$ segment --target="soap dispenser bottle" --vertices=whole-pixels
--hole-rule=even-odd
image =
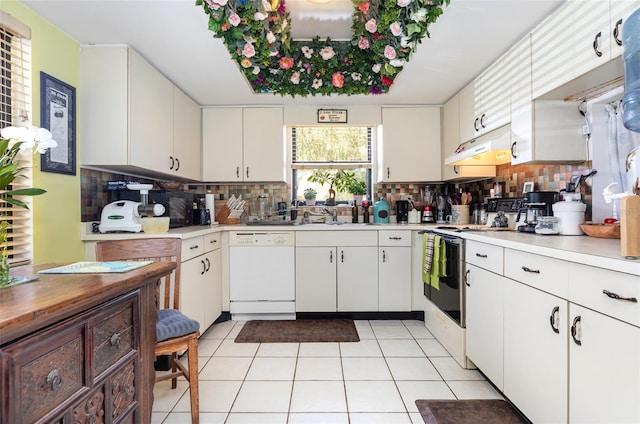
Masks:
[[[389,223],[390,209],[389,203],[385,200],[382,195],[377,202],[375,202],[373,209],[374,223]]]

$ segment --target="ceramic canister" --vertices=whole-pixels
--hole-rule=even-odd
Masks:
[[[583,231],[581,230],[580,225],[585,223],[585,218],[586,204],[578,201],[568,200],[557,202],[552,205],[553,212],[553,216],[557,217],[560,229],[559,235],[582,235]]]

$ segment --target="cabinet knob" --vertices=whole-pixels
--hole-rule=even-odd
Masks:
[[[471,287],[470,283],[470,270],[466,270],[465,275],[465,285],[469,287]]]
[[[204,275],[206,271],[206,265],[204,260],[201,260],[201,264],[203,265],[203,268],[201,272],[201,275]]]
[[[517,141],[514,141],[511,146],[511,155],[513,159],[517,158],[516,149],[517,145]]]
[[[478,126],[479,122],[479,118],[475,118],[474,123],[474,129],[477,133],[480,129]]]
[[[246,170],[246,178],[249,178],[249,168],[247,165]]]
[[[387,179],[391,178],[390,177],[390,169],[391,168],[387,167]]]
[[[382,252],[382,262],[385,263],[386,261],[386,252],[384,249]]]
[[[615,41],[618,46],[622,46],[622,40],[620,37],[620,28],[622,24],[623,20],[622,18],[617,21],[613,31],[613,37]]]
[[[602,52],[600,50],[600,40],[602,36],[602,32],[598,32],[595,37],[593,42],[593,46],[594,52],[598,58],[602,56]]]
[[[171,164],[169,169],[172,170],[174,169],[175,164],[175,160],[173,156],[168,157],[170,158]]]
[[[210,270],[211,264],[209,259],[207,258],[205,258],[206,266],[206,272],[208,272]]]
[[[177,172],[179,170],[180,166],[180,162],[178,158],[175,158],[176,164],[175,171]]]
[[[480,124],[481,128],[486,128],[486,114],[482,114],[481,118],[480,119]]]
[[[51,391],[55,392],[56,391],[57,391],[61,388],[62,384],[62,380],[60,376],[60,373],[58,369],[53,369],[47,376],[46,380],[49,385]]]
[[[329,260],[330,258],[330,263],[333,263],[333,251],[330,251]]]
[[[239,165],[236,169],[236,175],[239,180],[240,177],[240,169]]]
[[[456,175],[459,174],[459,169],[458,165],[454,165],[453,168],[453,170]]]

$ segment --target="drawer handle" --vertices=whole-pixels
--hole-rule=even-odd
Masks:
[[[120,346],[121,339],[118,333],[115,333],[111,336],[110,341],[111,346],[115,346],[118,350]]]
[[[487,254],[475,253],[476,257],[483,258],[487,258],[488,256]]]
[[[329,260],[330,258],[330,263],[333,263],[333,251],[330,251],[330,256]]]
[[[615,293],[609,291],[605,289],[604,291],[603,289],[603,294],[604,294],[610,298],[613,299],[635,303],[639,303],[638,302],[637,298],[633,297],[623,297]]]
[[[214,244],[217,243],[217,239],[212,239],[211,241],[210,239],[210,244]]]
[[[62,384],[62,380],[60,376],[59,370],[55,369],[54,368],[47,376],[47,383],[49,384],[51,391],[57,391],[61,388]]]
[[[382,252],[382,262],[385,263],[386,261],[386,252],[384,249]]]
[[[579,315],[574,318],[573,323],[571,327],[571,334],[572,338],[575,343],[576,344],[580,346],[581,345],[581,341],[578,334],[579,330],[578,325],[580,324],[581,320],[581,315],[580,317]]]
[[[557,322],[559,318],[559,306],[555,306],[552,310],[550,317],[550,324],[553,331],[557,334],[559,334],[559,327],[557,324]]]
[[[388,238],[391,240],[402,240],[402,237],[394,236]]]
[[[531,273],[540,274],[540,270],[536,270],[529,268],[525,266],[522,266],[522,270],[526,272]]]
[[[344,252],[345,251],[341,250],[341,262],[344,263]]]
[[[197,243],[196,245],[190,246],[189,249],[191,250],[198,249],[199,247],[199,246]]]

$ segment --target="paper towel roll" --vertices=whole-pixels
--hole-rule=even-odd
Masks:
[[[211,216],[215,216],[214,198],[214,194],[210,193],[206,193],[205,196],[205,209],[209,209]]]

